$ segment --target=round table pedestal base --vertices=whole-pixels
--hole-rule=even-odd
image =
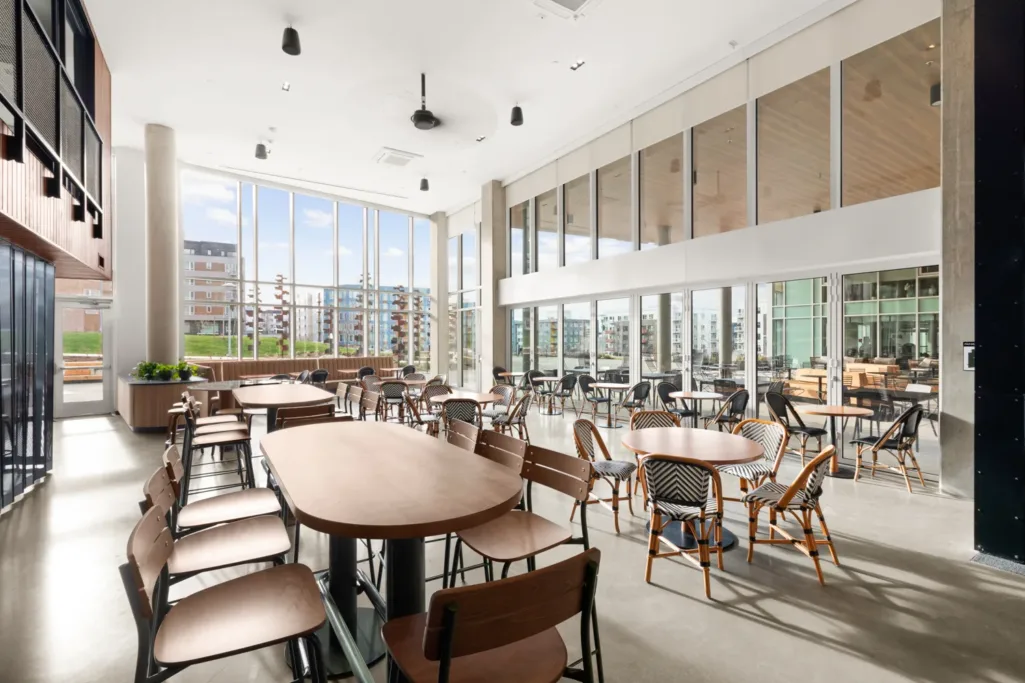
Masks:
[[[357,611],[358,628],[355,635],[360,652],[367,665],[372,666],[386,656],[386,648],[380,635],[383,622],[373,608],[360,607]],[[327,678],[331,680],[351,677],[354,673],[341,648],[336,644],[332,644],[332,634],[329,622],[318,631],[317,635],[321,645],[322,659],[325,665]]]
[[[689,532],[684,530],[682,523],[677,522],[667,525],[662,532],[662,536],[671,543],[684,550],[689,550],[697,548],[698,544],[694,538]],[[722,547],[724,551],[732,550],[737,544],[738,540],[736,536],[724,526],[722,532]],[[645,525],[645,529],[650,532],[650,523]]]
[[[854,477],[855,471],[853,467],[841,461],[838,465],[838,470],[835,472],[827,471],[827,476],[839,479],[853,479]]]

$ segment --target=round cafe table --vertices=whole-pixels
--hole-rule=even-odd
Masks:
[[[832,477],[843,478],[853,478],[854,472],[851,468],[845,465],[841,468],[840,461],[843,456],[844,442],[842,434],[842,421],[840,431],[837,430],[837,418],[866,417],[873,414],[872,410],[865,408],[847,405],[802,405],[796,409],[799,413],[818,416],[828,416],[830,424],[831,442],[835,449],[828,474]]]
[[[620,383],[602,382],[596,382],[590,385],[592,389],[607,390],[610,394],[627,392],[633,385]],[[612,409],[613,407],[610,399],[607,416],[607,422],[606,427],[610,429],[620,428],[618,415],[614,424],[612,417],[613,414]]]
[[[316,405],[334,401],[335,394],[326,391],[312,385],[302,384],[267,384],[234,389],[232,393],[236,402],[245,408],[265,408],[267,412],[267,433],[275,432],[277,409],[284,407],[299,407]]]
[[[430,402],[436,405],[442,405],[447,402],[454,399],[467,399],[475,401],[482,406],[493,402],[501,398],[497,395],[489,393],[480,393],[456,390],[448,394],[434,396],[430,398]]]
[[[533,379],[534,383],[543,383],[548,385],[549,390],[554,391],[553,385],[557,384],[562,381],[562,377],[544,376]],[[549,394],[546,398],[548,398],[545,412],[541,414],[552,415],[562,415],[563,411],[554,409],[554,397]]]
[[[655,428],[631,431],[623,436],[622,445],[639,456],[654,454],[675,456],[701,460],[715,466],[755,462],[763,457],[763,447],[757,443],[742,436],[709,430],[671,427],[667,428]],[[672,523],[662,533],[668,540],[681,548],[690,549],[697,547],[695,540],[684,529],[682,523]],[[722,548],[728,550],[735,546],[738,538],[724,526],[722,532]]]
[[[695,408],[693,418],[693,427],[698,428],[698,418],[700,411],[702,400],[724,400],[725,396],[719,393],[712,392],[690,391],[678,391],[669,393],[669,398],[691,400],[695,401]]]
[[[357,583],[363,581],[357,569],[357,539],[382,539],[386,541],[386,619],[425,612],[424,537],[458,532],[494,520],[514,508],[521,498],[522,481],[518,474],[494,462],[404,426],[370,421],[303,426],[279,431],[260,440],[262,450],[288,504],[299,523],[330,535],[329,570],[325,600],[330,622],[341,620],[355,637],[364,661],[372,664],[386,652],[380,640],[380,620],[374,609],[357,609]],[[345,676],[352,671],[334,632],[320,635],[330,677]],[[390,668],[388,681],[407,682],[405,677]]]

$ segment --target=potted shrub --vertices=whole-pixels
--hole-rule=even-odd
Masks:
[[[169,381],[173,379],[175,374],[176,366],[164,364],[158,364],[155,373],[156,379],[163,381]]]
[[[135,378],[142,380],[152,380],[156,377],[157,363],[147,361],[139,362],[132,373]]]
[[[183,381],[189,381],[196,371],[196,368],[182,359],[176,366],[176,371],[179,379]]]

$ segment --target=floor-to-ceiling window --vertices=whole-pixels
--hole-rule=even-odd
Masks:
[[[828,284],[824,277],[759,284],[757,292],[757,315],[760,325],[767,325],[769,329],[759,350],[758,378],[760,383],[784,381],[785,392],[794,399],[826,401],[828,388],[827,367],[828,343]]]
[[[532,354],[533,342],[532,308],[515,308],[510,311],[510,372],[525,372],[533,368]]]
[[[564,188],[565,220],[565,233],[564,237],[565,255],[565,265],[571,265],[588,261],[592,259],[591,219],[590,215],[591,193],[590,175],[586,174],[565,184]]]
[[[559,338],[558,317],[559,306],[541,306],[536,309],[536,351],[535,358],[536,368],[546,374],[553,375],[558,373]]]
[[[537,268],[539,272],[552,270],[559,267],[558,229],[559,225],[557,191],[553,189],[538,196],[535,200],[535,223],[537,227]]]
[[[563,364],[562,373],[592,374],[594,361],[594,344],[591,332],[591,305],[588,301],[579,303],[565,304],[563,308]]]
[[[596,307],[597,331],[597,371],[600,379],[627,384],[630,380],[630,301],[627,297],[622,299],[598,300]]]
[[[655,144],[641,151],[639,161],[640,191],[639,195],[640,225],[640,246],[643,251],[683,240],[684,201],[683,156],[683,134],[681,133]]]
[[[746,286],[733,286],[692,292],[692,376],[699,389],[711,388],[716,385],[727,390],[744,387],[744,373],[746,360],[745,349],[746,343],[745,332]]]
[[[626,156],[597,170],[597,191],[598,259],[606,258],[633,250],[631,210],[632,203],[631,180],[631,157]]]
[[[479,367],[478,331],[480,294],[476,230],[450,237],[448,245],[449,291],[448,318],[448,374],[449,383],[471,389],[477,388],[479,383]]]
[[[533,227],[529,201],[525,201],[510,208],[510,275],[515,276],[533,272],[532,259]]]
[[[741,106],[696,126],[693,130],[693,153],[694,175],[693,202],[693,233],[695,238],[736,230],[747,226],[747,115],[746,106]]]
[[[682,370],[682,342],[683,302],[681,293],[663,293],[641,297],[640,335],[641,375],[653,378],[661,374],[661,379],[677,382],[677,376]]]

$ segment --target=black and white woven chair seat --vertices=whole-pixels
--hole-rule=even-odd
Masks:
[[[753,482],[758,480],[763,477],[773,474],[772,468],[770,464],[764,461],[754,462],[755,463],[726,465],[717,467],[719,472],[738,477]]]
[[[680,417],[691,417],[698,413],[694,410],[689,410],[678,407],[669,407],[667,411]]]
[[[420,421],[424,423],[435,423],[440,422],[441,416],[436,414],[420,414]]]
[[[509,406],[494,406],[494,407],[484,410],[482,414],[485,418],[493,419],[507,414],[509,410]]]
[[[850,443],[858,445],[871,446],[875,446],[879,440],[878,437],[862,437],[852,440]],[[879,448],[886,450],[897,450],[900,446],[900,442],[895,439],[889,439]]]
[[[522,417],[513,417],[508,414],[501,414],[492,419],[493,424],[496,425],[505,426],[513,424],[522,424],[523,421]]]
[[[613,460],[598,460],[591,463],[594,471],[600,476],[628,482],[638,467],[635,463]]]
[[[657,511],[664,517],[672,521],[689,521],[699,519],[702,512],[702,507],[676,504],[663,501],[653,501],[652,504]],[[715,517],[718,511],[716,500],[711,497],[707,502],[704,508],[706,519],[710,519]]]
[[[475,404],[453,401],[445,404],[445,414],[448,420],[455,420],[467,422],[473,424],[477,424],[477,412]]]
[[[789,486],[771,481],[763,484],[746,495],[741,499],[743,503],[755,502],[761,505],[776,505],[789,488]],[[797,492],[788,504],[787,508],[798,509],[809,504],[810,498],[808,494],[803,490]]]

